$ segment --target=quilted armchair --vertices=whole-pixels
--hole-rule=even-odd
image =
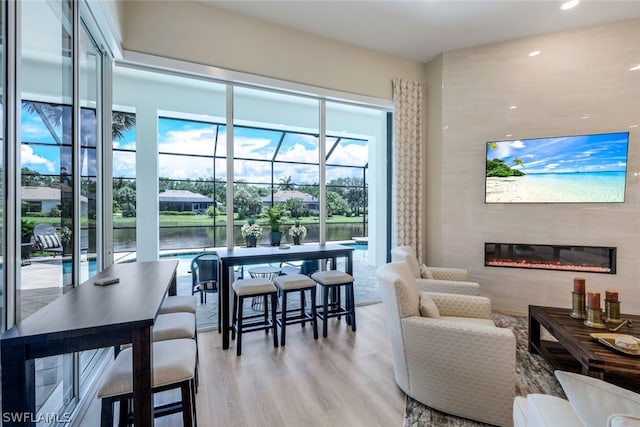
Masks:
[[[469,281],[469,274],[468,270],[460,268],[432,267],[428,267],[425,265],[420,266],[417,260],[415,249],[410,246],[400,246],[391,250],[392,261],[402,261],[408,264],[420,290],[434,292],[439,292],[472,295],[479,295],[479,283]]]
[[[512,426],[512,408],[515,392],[515,338],[510,330],[496,327],[491,318],[491,301],[485,297],[440,293],[420,292],[410,267],[404,262],[394,262],[379,267],[376,274],[379,287],[385,307],[386,320],[392,346],[395,379],[400,388],[409,396],[433,408],[451,414],[501,426]]]
[[[554,396],[539,394],[530,394],[526,397],[518,397],[514,400],[513,409],[514,426],[519,427],[624,427],[640,427],[640,394],[633,392],[595,378],[569,372],[555,371],[555,374],[569,400],[562,399]]]

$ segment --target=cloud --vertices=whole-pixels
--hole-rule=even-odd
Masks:
[[[546,169],[554,169],[558,167],[559,165],[559,163],[552,163],[547,165],[543,168]]]
[[[55,172],[55,167],[54,163],[45,158],[38,155],[33,152],[33,148],[29,145],[21,144],[21,161],[22,165],[26,166],[31,165],[44,165],[47,171],[52,173]]]
[[[186,130],[171,130],[166,133],[166,137],[159,141],[157,149],[161,152],[189,154],[213,155],[215,137],[215,133],[213,129],[188,129]]]
[[[366,144],[353,144],[339,144],[334,150],[327,162],[333,164],[345,165],[364,166],[368,161],[368,148]]]
[[[113,177],[136,177],[136,153],[128,152],[114,152],[113,171]]]
[[[21,137],[23,141],[53,141],[51,135],[47,129],[42,125],[32,122],[28,122],[26,123],[22,123],[20,129]]]
[[[517,149],[521,149],[526,147],[526,145],[520,140],[516,140],[511,143],[510,146]]]
[[[295,142],[284,143],[276,158],[277,161],[310,163],[315,165],[301,165],[275,162],[274,167],[274,183],[278,183],[280,179],[291,177],[295,184],[310,184],[319,182],[319,150],[317,137],[310,135],[295,135]],[[208,156],[213,156],[214,131],[206,129],[179,129],[167,131],[166,136],[159,143],[159,151],[165,153],[198,154]],[[205,178],[210,179],[213,175],[213,163],[211,158],[161,154],[159,164],[159,176],[176,179],[197,178]],[[262,160],[272,160],[275,149],[275,141],[266,137],[234,136],[234,157]],[[367,143],[345,141],[336,147],[329,159],[329,164],[364,166],[368,161],[368,148]],[[237,161],[233,162],[235,179],[253,183],[271,183],[271,163],[267,161]],[[330,179],[353,176],[361,176],[361,171],[350,168],[332,168]],[[217,156],[226,157],[226,132],[222,131],[218,136]],[[226,160],[216,162],[216,176],[226,176]],[[127,167],[123,165],[122,170],[126,171]]]

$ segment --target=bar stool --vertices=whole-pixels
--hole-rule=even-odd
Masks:
[[[184,338],[195,338],[196,334],[195,317],[194,313],[177,312],[173,313],[161,314],[156,317],[156,321],[153,327],[153,342]]]
[[[186,312],[177,312],[173,313],[159,314],[156,318],[156,322],[153,328],[152,338],[154,342],[187,338],[193,339],[196,344],[196,350],[198,341],[196,325],[196,318],[194,313]],[[198,376],[198,371],[196,367],[195,379],[195,384],[197,388],[199,383]],[[199,364],[199,353],[197,350],[196,357],[196,366]],[[195,296],[187,296],[187,298],[193,298],[195,301]],[[180,298],[178,297],[170,297],[173,298]]]
[[[156,318],[156,322],[153,328],[152,338],[154,342],[161,341],[185,338],[193,338],[197,342],[195,319],[195,314],[182,312],[159,314]],[[118,355],[121,350],[121,346],[114,346],[114,357]]]
[[[196,360],[196,342],[191,339],[180,339],[153,343],[153,354],[152,393],[180,388],[181,392],[181,401],[154,407],[154,418],[176,413],[183,412],[183,426],[193,426],[195,421],[195,393],[194,376]],[[97,397],[102,399],[101,418],[101,427],[113,427],[113,406],[114,402],[120,402],[120,419],[118,425],[123,426],[131,424],[131,416],[126,409],[127,403],[133,396],[132,349],[128,348],[119,353],[98,392]]]
[[[327,322],[329,318],[345,315],[347,320],[347,324],[351,326],[352,331],[356,332],[356,324],[354,294],[354,280],[352,276],[346,273],[335,270],[315,272],[311,277],[322,287],[322,293],[323,303],[322,310],[317,311],[317,316],[321,318],[323,322],[323,337],[327,337]],[[343,286],[345,289],[345,304],[342,306],[340,293]],[[329,300],[329,291],[332,291],[333,297],[332,301]]]
[[[281,327],[281,346],[285,346],[286,332],[286,325],[300,323],[304,326],[306,321],[311,321],[313,329],[313,333],[314,339],[318,339],[316,299],[316,282],[305,275],[301,274],[294,274],[292,275],[286,275],[275,277],[274,282],[282,297],[282,304],[281,317],[278,321]],[[290,292],[300,292],[300,309],[287,310],[287,297]],[[305,311],[305,291],[310,291],[311,307],[310,311]],[[299,314],[289,317],[290,312]]]
[[[232,335],[232,339],[235,339],[237,332],[238,338],[236,343],[237,355],[241,356],[241,342],[243,333],[259,330],[264,330],[268,334],[269,329],[273,329],[273,335],[274,347],[278,347],[276,314],[277,306],[277,288],[270,280],[261,278],[253,279],[240,279],[235,281],[232,286],[234,290],[233,317],[233,322],[231,327]],[[243,310],[245,298],[264,297],[264,313],[253,315],[245,316]],[[271,299],[271,318],[268,317],[267,300],[269,296]],[[250,322],[245,324],[246,320],[256,319],[261,318],[263,320]]]
[[[247,270],[251,278],[260,278],[267,279],[272,281],[283,272],[280,267],[264,266],[258,266]],[[263,311],[264,309],[262,303],[264,299],[256,297],[252,299],[251,308],[255,311]]]
[[[158,314],[163,314],[181,312],[191,313],[196,314],[197,300],[194,295],[179,295],[177,296],[166,296],[159,310]]]

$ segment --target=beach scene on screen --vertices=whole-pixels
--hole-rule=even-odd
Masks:
[[[624,202],[628,143],[629,133],[614,133],[556,137],[488,142],[486,149],[486,185],[485,194],[487,203],[617,203]]]

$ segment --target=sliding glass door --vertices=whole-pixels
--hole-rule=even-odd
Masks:
[[[234,117],[233,150],[234,166],[233,177],[234,199],[234,245],[245,245],[245,239],[241,233],[241,226],[249,221],[256,221],[264,229],[258,243],[269,244],[274,225],[268,221],[268,212],[274,212],[283,219],[279,228],[281,243],[293,243],[288,231],[295,222],[303,223],[308,230],[306,241],[319,241],[319,118],[320,104],[318,99],[303,97],[251,88],[235,87],[233,92],[234,100]]]
[[[82,3],[71,0],[56,1],[35,0],[18,3],[20,49],[18,55],[20,111],[16,111],[20,119],[17,144],[20,150],[17,155],[20,185],[16,200],[20,207],[19,214],[21,248],[16,278],[16,322],[20,321],[89,278],[102,268],[102,260],[98,251],[102,227],[103,212],[98,191],[101,185],[101,161],[102,133],[103,54],[81,19]],[[82,395],[81,383],[89,374],[97,351],[36,359],[36,409],[42,413],[60,413],[60,420],[72,413]]]
[[[281,215],[281,243],[294,244],[290,230],[295,226],[304,226],[307,231],[301,243],[336,242],[354,245],[359,277],[368,278],[356,302],[379,300],[373,274],[375,267],[386,260],[387,140],[386,109],[326,100],[313,96],[290,93],[274,88],[253,87],[211,79],[204,75],[184,74],[139,66],[117,65],[114,70],[114,110],[129,114],[129,129],[114,137],[113,153],[114,195],[113,209],[114,241],[117,262],[163,258],[178,259],[178,294],[192,294],[191,261],[198,252],[219,247],[248,245],[241,227],[251,222],[263,229],[256,244],[268,246],[273,225],[268,218],[274,209]],[[216,326],[217,304],[215,297],[198,304],[197,320],[199,328]],[[226,193],[230,184],[233,196],[228,199]]]

